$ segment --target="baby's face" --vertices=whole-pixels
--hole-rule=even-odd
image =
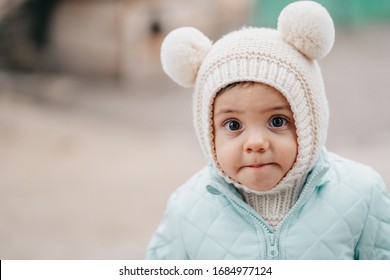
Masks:
[[[218,95],[215,100],[213,114],[214,143],[218,163],[227,176],[253,190],[262,191],[271,189],[281,180],[292,167],[296,159],[298,148],[296,130],[292,111],[285,97],[276,89],[260,83],[241,84],[231,88]]]

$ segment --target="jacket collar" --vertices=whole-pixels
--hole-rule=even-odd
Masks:
[[[309,182],[315,186],[313,187],[319,187],[323,186],[330,181],[330,164],[329,157],[327,149],[324,146],[316,161],[313,167],[309,172],[306,180],[305,185]]]

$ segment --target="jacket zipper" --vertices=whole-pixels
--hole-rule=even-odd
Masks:
[[[268,237],[264,236],[265,245],[264,243],[265,251],[262,253],[266,256],[272,256],[270,255],[271,249],[270,251],[269,247],[273,248],[274,256],[277,256],[277,247],[275,243],[275,236],[271,229],[267,226],[267,224],[260,219],[256,215],[252,213],[244,207],[235,201],[231,200],[236,206],[238,208],[247,215],[248,215],[254,220],[256,224],[260,225],[264,232],[268,233],[269,239],[267,242],[267,238]]]
[[[328,171],[329,167],[322,167],[314,173],[306,184],[306,187],[300,195],[299,198],[287,214],[282,220],[280,224],[281,226],[277,229],[278,235],[277,233],[278,238],[276,238],[275,232],[262,220],[262,216],[258,217],[250,211],[243,206],[233,198],[226,194],[224,194],[234,205],[257,222],[263,228],[264,232],[268,233],[268,242],[266,237],[263,238],[267,244],[265,244],[266,249],[264,254],[270,259],[277,259],[278,255],[279,255],[278,244],[277,240],[280,236],[283,226],[287,220],[295,210],[295,209],[299,207],[302,203],[301,201],[305,198],[306,194],[312,189],[315,190],[311,186],[317,179]],[[220,182],[214,182],[219,185],[220,189],[224,189],[224,187],[220,186]]]
[[[270,247],[268,251],[268,256],[273,259],[277,257],[279,253],[276,243],[275,233],[271,233],[269,236],[270,243]]]
[[[281,227],[280,226],[280,230],[287,219],[288,219],[295,210],[297,208],[301,206],[302,202],[301,202],[309,191],[313,190],[315,189],[310,186],[315,182],[327,172],[329,168],[330,167],[326,166],[321,168],[314,173],[306,184],[306,187],[299,196],[298,200],[296,202],[287,214],[282,220],[280,223]]]
[[[239,209],[245,214],[250,217],[254,220],[256,224],[260,225],[264,232],[266,232],[269,237],[267,241],[267,236],[264,236],[265,245],[264,247],[266,248],[263,254],[268,257],[275,258],[278,254],[275,235],[272,229],[263,221],[261,216],[257,217],[258,213],[254,214],[244,206],[242,205],[229,195],[225,193],[223,195],[228,199]],[[219,182],[215,182],[223,191],[224,187],[222,186],[221,186]],[[273,257],[270,256],[273,254]]]
[[[261,217],[259,218],[244,207],[235,201],[231,200],[238,208],[246,214],[252,217],[256,222],[256,223],[260,225],[265,233],[269,236],[264,236],[265,246],[266,250],[262,253],[267,257],[269,257],[266,259],[276,259],[279,254],[278,246],[277,243],[276,236],[272,229],[269,228],[267,224],[266,224],[264,220],[263,222]]]

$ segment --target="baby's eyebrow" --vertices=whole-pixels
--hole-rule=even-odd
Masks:
[[[240,110],[229,108],[223,108],[219,110],[217,110],[219,111],[215,113],[214,116],[216,116],[224,114],[229,114],[233,113],[237,114],[244,113]]]
[[[214,116],[216,116],[226,114],[232,114],[230,113],[238,114],[245,113],[241,110],[235,109],[227,107],[228,108],[223,108],[215,112]],[[290,111],[290,106],[287,104],[280,104],[282,105],[277,105],[273,107],[267,108],[263,110],[260,111],[263,113],[265,113],[275,111],[281,111],[286,110]]]
[[[266,111],[271,111],[286,110],[290,110],[290,106],[288,104],[284,104],[282,105],[278,105],[265,110]]]

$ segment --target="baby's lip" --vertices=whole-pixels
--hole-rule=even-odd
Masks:
[[[243,167],[254,168],[259,168],[264,167],[270,165],[272,165],[272,163],[257,163],[253,164],[246,165]]]

